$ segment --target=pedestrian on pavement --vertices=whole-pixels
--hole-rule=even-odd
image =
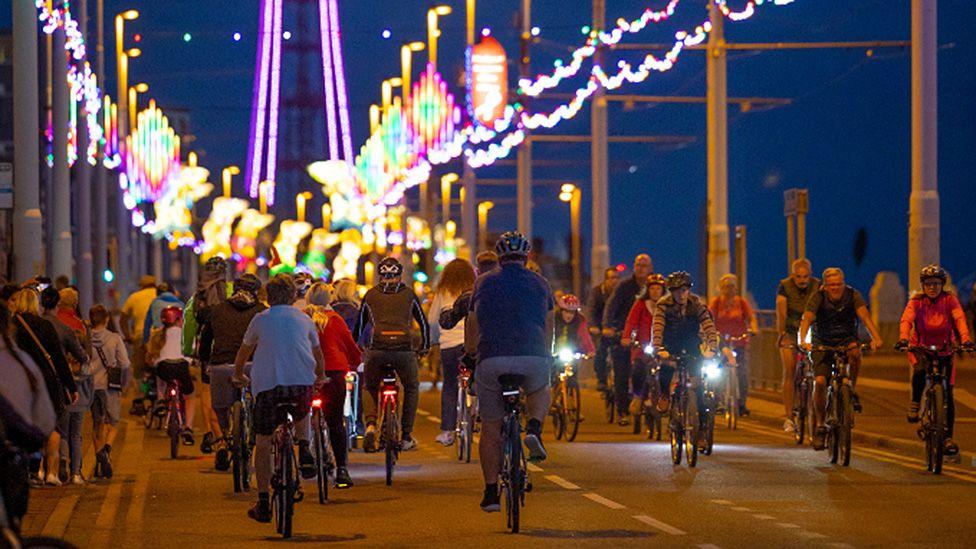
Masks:
[[[160,316],[163,309],[171,306],[178,306],[181,310],[185,307],[183,301],[179,299],[174,292],[171,285],[166,282],[162,282],[156,286],[157,295],[151,303],[142,328],[144,341],[148,342],[152,330],[162,328],[163,326]]]
[[[296,293],[292,277],[286,274],[278,274],[270,280],[266,286],[270,308],[256,315],[249,325],[235,360],[234,383],[240,385],[250,384],[254,398],[252,421],[256,439],[254,462],[255,466],[258,501],[248,512],[249,517],[259,522],[271,522],[270,492],[272,472],[272,435],[276,427],[277,409],[279,405],[291,406],[298,441],[300,473],[305,479],[316,476],[314,458],[309,447],[309,413],[314,386],[324,381],[324,361],[315,324],[306,314],[292,306]],[[244,374],[245,362],[253,359],[250,377]]]
[[[441,406],[440,414],[441,422],[441,433],[436,437],[436,441],[444,446],[453,445],[457,412],[458,386],[458,377],[460,362],[464,352],[464,323],[463,319],[451,329],[440,329],[439,320],[442,311],[450,309],[461,294],[473,288],[476,275],[473,266],[465,259],[454,259],[446,265],[440,275],[427,317],[430,327],[432,344],[438,344],[440,348],[440,359],[442,371]]]
[[[58,425],[64,421],[68,405],[76,401],[78,397],[77,388],[57,331],[51,322],[41,317],[38,292],[31,286],[20,291],[12,298],[16,340],[17,346],[27,352],[45,375],[48,391],[56,413]],[[41,478],[38,470],[38,480],[42,479],[49,484],[57,486],[61,485],[59,478],[60,434],[56,430],[49,436],[45,449],[45,475]]]
[[[11,335],[13,327],[11,313],[5,303],[0,302],[0,394],[0,447],[5,448],[0,454],[0,469],[3,479],[0,483],[0,492],[6,513],[6,517],[15,532],[20,532],[21,521],[28,508],[30,472],[28,454],[39,451],[44,447],[49,436],[55,429],[56,415],[46,387],[46,378],[30,355],[17,347]]]
[[[140,289],[132,293],[124,302],[119,319],[119,327],[125,341],[130,345],[132,354],[132,367],[136,376],[141,376],[145,363],[145,344],[148,337],[144,332],[145,321],[151,306],[157,295],[156,280],[152,275],[145,275],[140,278],[139,285]]]
[[[87,351],[90,344],[89,338],[88,329],[81,317],[79,309],[79,295],[76,289],[69,287],[60,291],[60,300],[58,304],[56,313],[59,320],[72,329],[82,346]]]
[[[89,357],[74,331],[61,321],[57,313],[61,299],[61,294],[51,286],[41,291],[41,303],[43,310],[43,317],[50,322],[57,332],[76,385],[78,393],[78,400],[67,407],[66,412],[59,418],[58,431],[61,438],[59,449],[58,477],[61,482],[66,482],[70,479],[74,484],[82,484],[81,472],[82,462],[82,429],[84,416],[91,402],[93,388]],[[71,288],[66,288],[61,292],[68,292]]]
[[[646,279],[653,271],[653,264],[649,255],[641,253],[635,257],[632,276],[620,282],[612,292],[606,303],[603,318],[602,336],[611,338],[610,354],[614,376],[614,391],[616,406],[620,418],[618,423],[622,426],[630,425],[629,413],[631,365],[629,347],[622,345],[620,341],[627,317],[635,300],[643,290]]]
[[[599,390],[606,390],[608,353],[613,340],[602,335],[604,310],[606,303],[619,281],[619,272],[614,268],[607,268],[604,272],[604,279],[590,291],[587,309],[587,317],[589,325],[589,330],[596,344],[596,350],[594,358],[594,368]]]
[[[740,417],[746,417],[750,414],[746,404],[749,386],[748,353],[748,343],[747,335],[758,333],[757,319],[748,301],[739,295],[738,278],[733,274],[725,274],[720,278],[718,286],[719,294],[711,300],[709,307],[716,328],[722,337],[736,339],[726,351],[727,359],[735,363],[739,386],[740,398],[738,404]]]
[[[92,345],[93,349],[92,370],[94,391],[91,409],[94,426],[93,430],[96,459],[95,478],[112,478],[113,472],[110,454],[116,436],[121,414],[121,394],[132,378],[131,363],[121,336],[108,330],[109,312],[102,304],[96,304],[89,310],[89,318],[92,329]]]
[[[322,411],[329,428],[329,440],[336,462],[335,484],[340,488],[347,488],[353,485],[347,469],[348,448],[347,448],[348,436],[343,418],[345,399],[345,377],[347,373],[358,366],[362,360],[362,355],[342,317],[334,311],[331,305],[332,297],[332,286],[319,282],[312,285],[306,296],[308,304],[305,311],[312,319],[316,327],[324,360],[326,380],[317,393],[322,400]]]
[[[812,294],[820,289],[821,281],[812,276],[812,266],[809,260],[800,257],[792,263],[790,276],[779,283],[776,299],[776,308],[777,330],[780,335],[778,341],[782,370],[783,403],[785,410],[784,431],[793,432],[796,427],[792,422],[793,413],[794,381],[797,365],[797,351],[794,347],[799,343],[798,331],[807,302]]]

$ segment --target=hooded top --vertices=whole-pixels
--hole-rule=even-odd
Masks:
[[[356,341],[361,341],[360,337],[369,324],[373,326],[373,334],[367,348],[386,350],[412,350],[412,321],[415,320],[420,327],[422,340],[420,350],[426,352],[430,346],[429,326],[425,314],[415,293],[403,283],[381,283],[367,291],[363,299],[359,316],[353,336]]]
[[[197,312],[201,327],[199,353],[200,358],[206,365],[233,364],[244,337],[252,318],[267,308],[250,293],[238,291],[225,301]]]
[[[108,375],[106,367],[119,367],[123,369],[122,386],[124,390],[131,378],[130,361],[123,341],[121,336],[104,328],[97,328],[92,330],[92,373],[94,380],[94,390],[106,390],[108,386]],[[108,364],[104,364],[102,360],[103,355]]]

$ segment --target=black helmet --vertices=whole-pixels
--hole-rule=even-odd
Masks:
[[[684,271],[677,271],[670,274],[667,278],[666,285],[668,290],[672,290],[684,287],[691,288],[693,285],[690,274]]]
[[[381,279],[390,279],[402,276],[403,270],[403,265],[396,259],[392,257],[384,257],[379,263],[377,267],[377,271]]]
[[[226,265],[224,258],[218,256],[214,256],[207,260],[204,266],[204,272],[209,274],[222,275],[225,273]]]
[[[940,266],[935,264],[931,264],[921,269],[920,274],[920,282],[924,283],[926,279],[936,278],[940,280],[943,285],[947,283],[948,275],[946,271]]]
[[[529,252],[531,248],[531,244],[520,232],[514,231],[509,231],[502,234],[496,244],[495,250],[500,259],[516,257],[519,258],[527,258]]]
[[[255,275],[250,273],[246,273],[238,277],[234,282],[234,292],[246,292],[256,297],[262,285],[260,279]]]

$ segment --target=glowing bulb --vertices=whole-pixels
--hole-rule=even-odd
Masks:
[[[235,32],[233,35],[233,39],[235,42],[239,42],[242,38],[242,34],[239,32]]]
[[[590,33],[591,31],[591,27],[587,25],[586,25],[581,28],[581,33],[585,35]]]
[[[384,39],[388,39],[392,37],[392,33],[390,29],[384,29],[381,34]]]
[[[541,31],[539,27],[538,26],[534,26],[531,30],[531,35],[533,36],[537,36],[539,35]]]
[[[289,31],[284,31],[282,35],[283,39],[286,40],[290,40],[292,36],[292,33]]]
[[[483,37],[487,37],[491,35],[491,30],[488,28],[486,27],[482,29],[481,33]]]
[[[192,36],[191,34],[187,32],[188,33],[184,33],[182,38],[184,42],[189,42],[192,40]]]

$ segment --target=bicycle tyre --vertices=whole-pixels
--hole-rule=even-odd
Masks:
[[[457,457],[458,461],[463,461],[465,456],[465,441],[468,435],[466,427],[467,425],[467,396],[463,384],[459,383],[458,386],[456,411],[455,434],[457,449]]]
[[[285,495],[286,491],[284,481],[283,470],[280,468],[284,460],[280,447],[274,447],[274,466],[279,469],[275,472],[272,478],[272,487],[273,493],[272,498],[273,512],[275,519],[275,526],[277,534],[282,534],[284,525],[285,505]]]
[[[238,401],[232,405],[230,413],[231,447],[231,461],[234,493],[239,493],[243,490],[242,475],[241,451],[242,447],[240,443],[241,437],[241,403]]]
[[[511,457],[509,474],[511,485],[511,533],[518,533],[520,529],[520,508],[524,500],[523,490],[525,481],[522,466],[522,452],[521,427],[517,421],[513,421],[509,427],[509,440],[508,442],[511,447]]]
[[[838,442],[840,455],[839,460],[843,466],[849,466],[851,457],[852,433],[854,413],[853,408],[853,390],[851,386],[845,383],[841,387],[840,411],[842,415],[839,422]]]
[[[397,427],[396,406],[392,399],[388,399],[384,406],[383,423],[383,434],[385,454],[386,482],[386,486],[391,486],[393,479],[393,471],[396,461],[397,441]]]
[[[942,473],[944,457],[944,439],[946,424],[945,391],[941,383],[933,386],[929,405],[931,409],[931,417],[932,421],[929,438],[931,441],[929,454],[930,466],[930,471],[937,475]]]
[[[167,426],[167,433],[170,439],[170,455],[171,459],[177,459],[180,442],[180,423],[178,413],[177,411],[171,411]]]
[[[685,444],[686,460],[689,467],[696,467],[698,454],[699,418],[699,412],[697,406],[697,398],[689,395],[686,401],[686,411],[684,415],[685,423],[684,429],[685,435]]]
[[[574,382],[567,386],[567,414],[568,418],[567,433],[567,441],[574,441],[578,433],[580,424],[580,418],[581,400],[579,388]]]
[[[326,442],[323,441],[323,433],[321,427],[321,411],[316,409],[311,420],[314,431],[314,438],[316,477],[319,503],[324,504],[328,499],[328,481],[324,456],[326,451],[325,446]]]
[[[682,451],[684,443],[683,438],[684,434],[683,429],[683,421],[676,405],[679,404],[676,399],[672,399],[672,407],[669,416],[669,426],[671,445],[671,456],[673,465],[680,465],[682,457]]]
[[[705,429],[706,445],[704,454],[708,456],[712,455],[714,443],[714,434],[716,413],[714,403],[706,412],[706,422]]]
[[[245,492],[250,491],[251,463],[251,457],[253,453],[254,441],[254,435],[252,431],[251,424],[250,408],[246,404],[242,407],[241,424],[241,444],[240,449],[241,453],[242,487]]]
[[[289,448],[285,451],[283,463],[284,488],[282,491],[283,504],[282,533],[283,538],[290,538],[292,534],[292,524],[296,486],[295,475],[294,450],[289,443]]]
[[[608,424],[613,424],[615,419],[615,396],[613,388],[614,386],[614,377],[612,365],[612,359],[608,364],[607,387],[603,395],[605,402],[605,413]]]
[[[550,408],[550,414],[553,426],[553,435],[556,440],[560,440],[565,433],[565,407],[561,385],[556,387]]]

